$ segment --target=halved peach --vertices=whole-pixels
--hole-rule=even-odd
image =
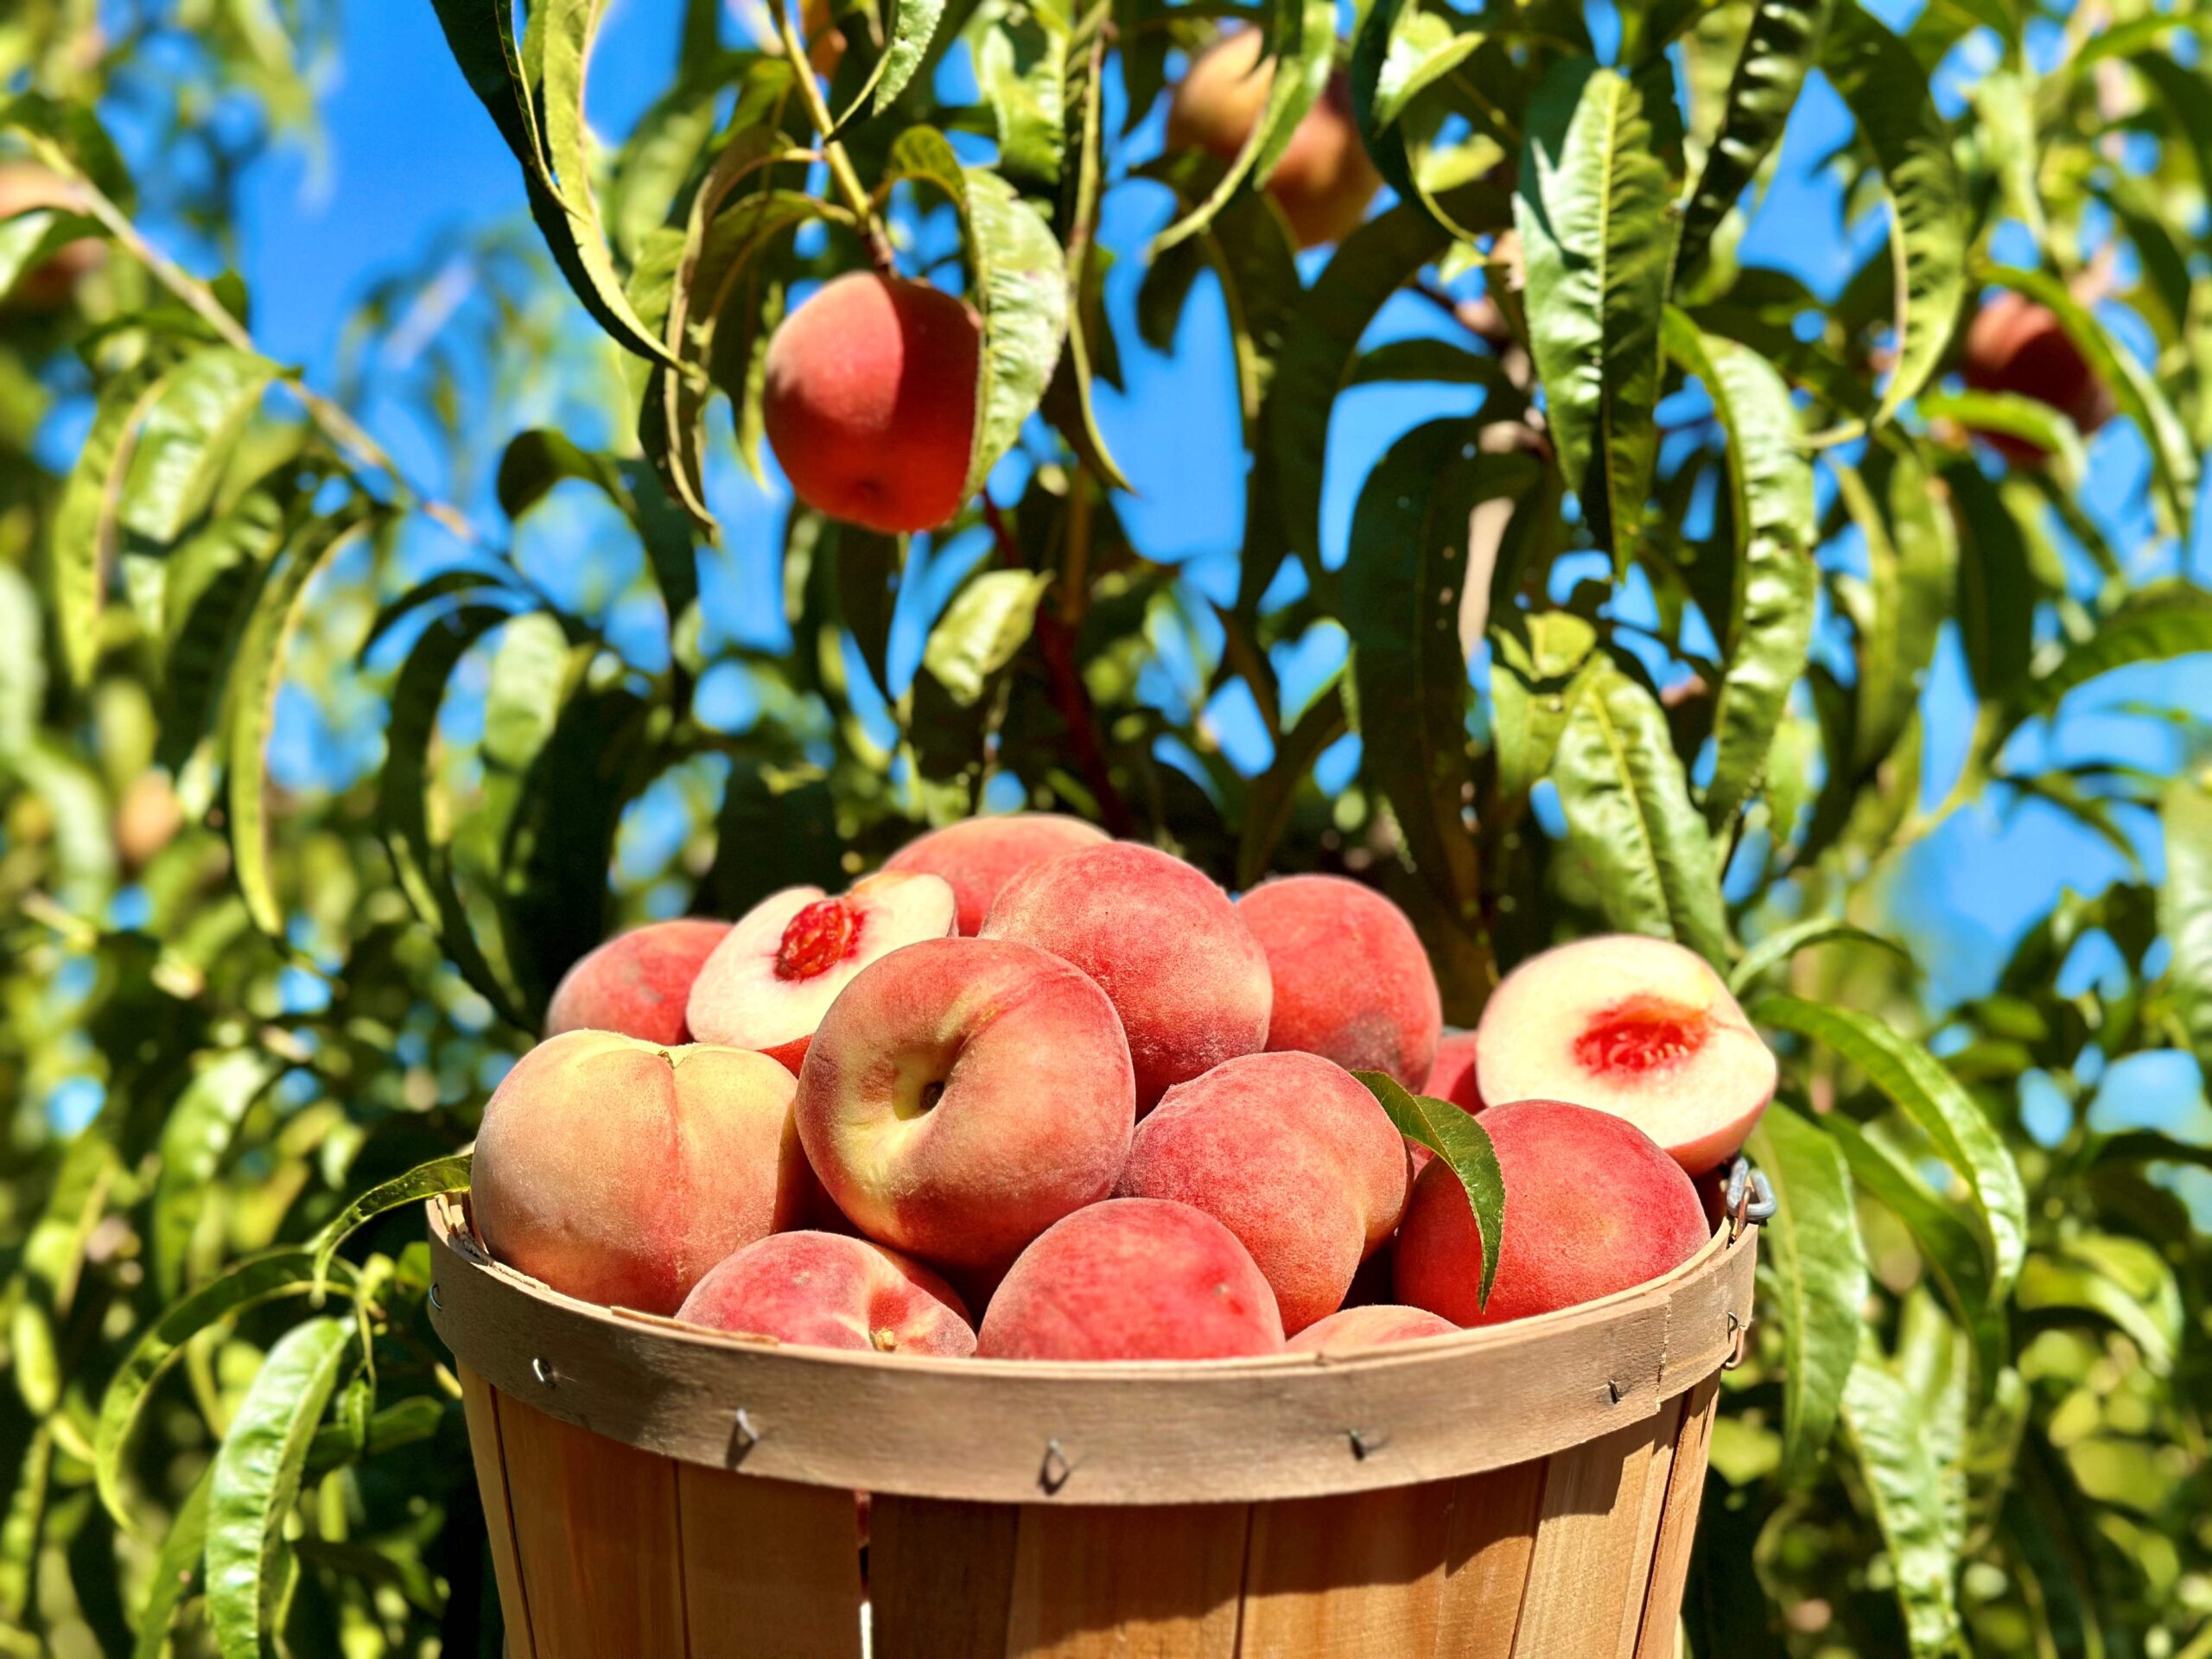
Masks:
[[[760,1051],[797,1073],[814,1032],[840,991],[868,965],[903,945],[949,936],[956,931],[957,899],[950,883],[927,874],[878,872],[835,898],[811,886],[787,888],[769,896],[742,917],[705,962],[692,986],[686,1013],[690,1030],[699,1040]]]
[[[1693,1176],[1713,1167],[1735,1154],[1775,1092],[1777,1063],[1719,976],[1698,955],[1669,940],[1618,934],[1586,939],[1544,952],[1514,969],[1490,997],[1477,1030],[1478,1097],[1491,1103],[1547,1098],[1585,1105],[1624,1119],[1643,1129]]]

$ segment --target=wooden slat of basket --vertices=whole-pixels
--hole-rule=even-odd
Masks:
[[[676,1464],[680,1522],[683,1592],[690,1659],[860,1659],[860,1575],[856,1501],[852,1493]]]
[[[1535,1537],[1543,1486],[1544,1463],[1537,1460],[1455,1482],[1446,1537],[1446,1574],[1439,1601],[1440,1638],[1433,1650],[1435,1659],[1510,1659]]]
[[[874,1659],[995,1659],[1005,1652],[1013,1587],[1020,1510],[1014,1505],[907,1498],[878,1494],[872,1499],[869,1574]]]
[[[1544,1490],[1511,1659],[1604,1659],[1616,1651],[1624,1625],[1639,1621],[1642,1604],[1624,1605],[1621,1587],[1649,1572],[1632,1559],[1643,1523],[1644,1492],[1657,1442],[1672,1438],[1679,1420],[1679,1404],[1671,1402],[1657,1419],[1626,1426],[1608,1435],[1553,1455],[1547,1463]]]
[[[684,1654],[683,1586],[674,1462],[589,1433],[501,1395],[495,1395],[523,1585],[536,1659],[607,1659],[615,1655],[655,1659]]]
[[[1249,1508],[1239,1503],[1160,1508],[1022,1506],[1006,1642],[1006,1651],[1026,1659],[1236,1659],[1239,1597],[1244,1570]]]
[[[1682,1426],[1669,1476],[1634,1659],[1675,1659],[1680,1604],[1685,1587],[1708,1462],[1710,1438],[1718,1401],[1719,1380],[1717,1376],[1700,1382],[1684,1398]]]
[[[506,1621],[506,1659],[535,1659],[536,1652],[517,1554],[503,1446],[493,1391],[480,1376],[464,1363],[457,1363],[456,1372],[461,1383],[472,1459],[478,1482],[500,1605]]]
[[[1632,1659],[1640,1636],[1654,1555],[1669,1491],[1671,1472],[1684,1428],[1682,1400],[1678,1399],[1662,1408],[1646,1475],[1636,1535],[1628,1559],[1630,1570],[1614,1659]]]
[[[1283,1500],[1255,1505],[1245,1579],[1241,1659],[1402,1659],[1437,1647],[1453,1480],[1320,1498]]]

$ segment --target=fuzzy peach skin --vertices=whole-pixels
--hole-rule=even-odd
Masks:
[[[2084,357],[2053,310],[2009,289],[1994,296],[1977,312],[1967,333],[1962,359],[1963,378],[1973,390],[2017,393],[2046,404],[2068,416],[2085,439],[2100,429],[2116,410],[2113,393]],[[2046,458],[2039,446],[2008,433],[1985,431],[1980,434],[2012,461],[2032,465]]]
[[[974,1353],[976,1339],[965,1306],[950,1284],[917,1262],[861,1239],[823,1232],[792,1231],[757,1241],[723,1260],[698,1282],[677,1313],[679,1319],[738,1334],[769,1338],[788,1344],[883,1353],[911,1353],[963,1357]]]
[[[802,1065],[795,1113],[805,1152],[832,1201],[868,1236],[949,1268],[995,1272],[1058,1219],[1107,1195],[1127,1155],[1135,1109],[1128,1049],[1112,1006],[1095,982],[1046,951],[1007,941],[949,938],[906,946],[861,972],[831,1005]]]
[[[1270,880],[1242,896],[1236,907],[1268,957],[1272,982],[1272,1007],[1267,1047],[1319,1054],[1351,1071],[1382,1071],[1410,1090],[1423,1084],[1433,1061],[1441,1027],[1440,995],[1430,963],[1408,918],[1390,899],[1357,882],[1333,875],[1306,874]]]
[[[1503,1323],[1590,1301],[1657,1278],[1694,1255],[1709,1239],[1700,1202],[1688,1176],[1641,1131],[1617,1116],[1561,1102],[1531,1100],[1492,1106],[1482,1115],[1503,1177],[1505,1201],[1498,1269],[1487,1306],[1478,1304],[1484,1249],[1465,1189],[1448,1164],[1433,1160],[1417,1180],[1395,1246],[1395,1280],[1399,1300],[1465,1326]]]
[[[976,313],[960,299],[930,286],[860,270],[828,282],[778,327],[765,353],[762,412],[766,434],[794,492],[803,501],[830,515],[887,533],[931,529],[953,516],[965,499],[975,434],[982,325]]]
[[[607,1031],[664,1046],[683,1045],[693,1040],[685,1016],[690,989],[704,963],[729,931],[729,924],[716,920],[686,918],[645,925],[616,935],[575,963],[559,982],[548,1007],[545,1034],[550,1037],[579,1028]]]
[[[1481,1098],[1492,1102],[1543,1098],[1569,1101],[1624,1117],[1652,1137],[1693,1176],[1723,1162],[1737,1151],[1774,1094],[1777,1063],[1719,976],[1698,955],[1669,940],[1618,934],[1590,938],[1545,951],[1515,968],[1492,993],[1478,1027],[1478,1083]]]
[[[937,876],[918,873],[877,872],[834,898],[810,886],[785,889],[761,901],[736,923],[699,970],[686,1005],[690,1030],[702,1039],[763,1052],[797,1073],[814,1031],[839,993],[864,967],[905,944],[947,936],[955,931],[957,903],[951,887]]]
[[[1222,1221],[1248,1249],[1274,1291],[1285,1331],[1293,1334],[1338,1309],[1361,1262],[1389,1238],[1404,1210],[1409,1177],[1405,1141],[1372,1094],[1339,1065],[1311,1054],[1280,1052],[1239,1057],[1169,1090],[1138,1128],[1116,1193],[1185,1203]]]
[[[1322,1353],[1345,1352],[1457,1332],[1459,1326],[1424,1309],[1394,1304],[1378,1304],[1344,1309],[1319,1320],[1292,1337],[1286,1344],[1288,1351]]]
[[[1230,1357],[1279,1352],[1284,1344],[1281,1319],[1267,1281],[1236,1236],[1212,1217],[1188,1205],[1151,1198],[1118,1198],[1077,1211],[1046,1231],[1020,1256],[991,1300],[978,1335],[978,1357],[1090,1361]]]
[[[1432,1065],[1418,1092],[1428,1097],[1448,1101],[1471,1114],[1478,1114],[1484,1107],[1477,1077],[1477,1037],[1474,1032],[1450,1032],[1440,1036]]]
[[[477,1228],[494,1257],[573,1297],[661,1314],[674,1313],[699,1278],[734,1250],[794,1224],[810,1192],[810,1177],[793,1122],[791,1074],[757,1052],[696,1045],[667,1049],[606,1032],[575,1031],[548,1039],[524,1055],[498,1086],[485,1109],[474,1154],[471,1207]]]
[[[1031,867],[1007,882],[993,905],[981,937],[1016,941],[1045,949],[1077,967],[1103,987],[1121,1018],[1135,1069],[1139,1112],[1147,1112],[1170,1086],[1199,1076],[1224,1061],[1265,1048],[1273,1000],[1267,957],[1224,893],[1200,871],[1166,853],[1135,843],[1113,842],[1066,853]]]
[[[992,901],[1012,878],[1032,865],[1066,851],[1108,842],[1106,831],[1081,819],[1050,813],[1019,813],[965,820],[935,830],[906,844],[885,861],[887,870],[926,872],[950,882],[957,898],[959,933],[971,937],[980,932]]]
[[[1382,182],[1351,120],[1348,82],[1338,73],[1302,118],[1266,184],[1301,248],[1338,241],[1358,225]],[[1171,99],[1167,128],[1169,149],[1201,148],[1227,162],[1239,154],[1262,114],[1273,83],[1274,64],[1262,61],[1262,41],[1257,30],[1244,29],[1229,32],[1196,58]]]

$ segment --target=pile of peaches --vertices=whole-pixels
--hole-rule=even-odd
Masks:
[[[1442,1034],[1438,985],[1410,922],[1388,899],[1358,882],[1324,874],[1276,878],[1233,899],[1189,863],[1065,817],[1028,814],[972,820],[926,834],[839,896],[805,887],[774,893],[736,922],[664,921],[621,934],[575,965],[552,999],[548,1038],[518,1061],[487,1103],[474,1160],[474,1222],[494,1258],[568,1295],[780,1343],[899,1354],[1064,1360],[1190,1359],[1363,1347],[1548,1313],[1646,1282],[1695,1254],[1713,1224],[1695,1181],[1732,1155],[1774,1090],[1776,1062],[1710,967],[1670,942],[1620,936],[1569,944],[1523,963],[1496,988],[1474,1033]],[[1482,1298],[1484,1244],[1459,1175],[1399,1130],[1359,1071],[1481,1114],[1506,1188],[1494,1288]]]

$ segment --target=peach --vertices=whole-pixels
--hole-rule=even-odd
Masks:
[[[1152,1198],[1120,1198],[1077,1211],[1041,1235],[1017,1260],[989,1304],[978,1336],[977,1356],[988,1358],[1095,1361],[1227,1357],[1279,1352],[1284,1344],[1281,1319],[1266,1280],[1235,1235],[1212,1217],[1190,1205]]]
[[[1027,868],[1060,853],[1107,842],[1107,832],[1085,821],[1056,813],[1018,813],[965,820],[935,830],[906,844],[885,862],[886,870],[926,872],[950,882],[958,902],[958,931],[969,937],[979,933],[992,902],[1008,880]]]
[[[853,271],[827,283],[779,326],[766,353],[762,411],[766,433],[798,498],[828,515],[894,534],[934,528],[953,516],[964,501],[976,435],[982,327],[975,312],[957,298],[927,285]]]
[[[1055,1221],[1107,1195],[1126,1157],[1135,1116],[1134,1081],[1121,1027],[1103,991],[1072,967],[1043,950],[1005,940],[942,938],[907,946],[863,969],[830,1007],[801,1068],[795,1114],[804,1149],[831,1200],[867,1236],[952,1269],[995,1273]]]
[[[809,1176],[791,1115],[795,1084],[788,1071],[756,1052],[696,1045],[668,1049],[610,1033],[576,1030],[550,1038],[526,1053],[496,1088],[485,1109],[476,1143],[470,1205],[477,1228],[493,1257],[572,1297],[656,1313],[673,1313],[699,1279],[731,1252],[792,1224],[809,1193]]]
[[[1542,1098],[1568,1101],[1624,1117],[1652,1137],[1694,1176],[1736,1153],[1775,1091],[1777,1063],[1719,976],[1698,955],[1669,940],[1624,935],[1589,938],[1543,952],[1516,967],[1494,991],[1478,1023],[1477,1073],[1480,1097],[1491,1103]]]
[[[1116,1193],[1188,1204],[1225,1224],[1249,1252],[1273,1290],[1285,1332],[1294,1333],[1339,1308],[1363,1260],[1388,1241],[1404,1209],[1409,1178],[1405,1141],[1367,1087],[1328,1059],[1301,1052],[1270,1052],[1237,1058],[1169,1090],[1137,1130]]]
[[[966,1308],[950,1285],[921,1264],[864,1240],[824,1232],[793,1231],[758,1240],[723,1260],[698,1281],[677,1313],[679,1319],[738,1334],[769,1338],[787,1344],[866,1351],[967,1357],[976,1344]]]
[[[784,889],[762,900],[735,924],[700,968],[686,1002],[689,1028],[697,1039],[765,1052],[797,1073],[816,1028],[837,995],[866,967],[906,944],[948,936],[955,930],[956,902],[950,886],[930,874],[877,873],[835,898],[811,886]]]
[[[1339,73],[1301,120],[1265,187],[1278,205],[1301,249],[1339,241],[1359,224],[1382,182],[1351,120],[1348,83]],[[1242,29],[1228,32],[1195,60],[1171,99],[1166,141],[1170,149],[1200,148],[1226,161],[1238,156],[1264,109],[1272,83],[1274,65],[1260,61],[1262,42],[1257,30]]]
[[[1503,1178],[1505,1202],[1497,1270],[1488,1306],[1478,1305],[1484,1252],[1465,1191],[1448,1164],[1433,1160],[1417,1179],[1395,1246],[1395,1287],[1401,1300],[1464,1325],[1490,1325],[1541,1314],[1608,1295],[1662,1276],[1695,1254],[1709,1238],[1700,1200],[1688,1176],[1637,1128],[1612,1115],[1557,1101],[1525,1100],[1492,1106],[1483,1115]]]
[[[151,767],[135,777],[124,788],[116,805],[113,833],[117,847],[126,868],[136,871],[150,862],[186,825],[185,809],[166,772]]]
[[[613,937],[573,963],[558,983],[547,1007],[546,1036],[582,1028],[607,1031],[664,1046],[685,1045],[693,1039],[685,1015],[690,990],[704,963],[729,932],[729,924],[716,920],[683,918],[640,925]]]
[[[1477,1039],[1474,1032],[1450,1032],[1440,1036],[1429,1074],[1417,1092],[1428,1097],[1448,1101],[1471,1114],[1478,1114],[1484,1107],[1477,1077]]]
[[[1338,1353],[1454,1332],[1460,1328],[1450,1321],[1423,1309],[1394,1304],[1381,1304],[1347,1308],[1320,1319],[1291,1338],[1285,1345],[1290,1352]]]
[[[1978,391],[2012,392],[2036,399],[2066,415],[2086,438],[2111,417],[2115,406],[2109,389],[2089,365],[2053,310],[2009,289],[1995,296],[1976,314],[1965,339],[1963,372],[1967,385]],[[2015,462],[2034,463],[2044,458],[2041,447],[2010,434],[1986,430],[1979,434]]]
[[[1273,998],[1266,955],[1221,888],[1194,868],[1155,849],[1124,842],[1071,851],[1032,866],[1010,880],[995,901],[980,936],[1039,946],[1073,964],[1103,987],[1121,1018],[1135,1068],[1139,1112],[1147,1111],[1170,1086],[1199,1076],[1225,1060],[1265,1048]]]
[[[1332,875],[1308,874],[1271,880],[1243,895],[1236,907],[1268,957],[1272,986],[1272,1007],[1267,1047],[1319,1054],[1349,1070],[1384,1071],[1409,1090],[1420,1087],[1429,1073],[1441,1028],[1440,993],[1425,952],[1408,918],[1391,900],[1357,882]]]

